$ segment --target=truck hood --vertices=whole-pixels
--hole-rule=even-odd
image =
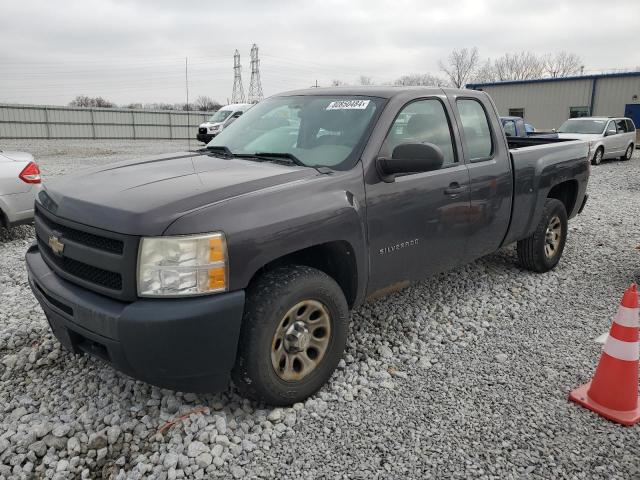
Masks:
[[[199,127],[208,128],[214,126],[220,126],[224,123],[222,122],[211,123],[209,122],[205,122],[201,124],[200,123]]]
[[[91,226],[125,234],[140,235],[161,235],[172,222],[186,214],[207,206],[248,194],[256,194],[263,190],[305,180],[319,175],[317,171],[310,168],[238,159],[227,159],[210,156],[205,153],[181,152],[172,155],[118,163],[87,170],[49,182],[40,197],[40,203],[53,213],[63,218]],[[211,219],[211,231],[216,229],[215,219]]]
[[[32,154],[26,152],[12,151],[0,151],[0,156],[5,157],[11,161],[22,162],[27,163],[34,160]]]
[[[589,134],[569,133],[558,133],[558,138],[565,139],[571,139],[584,140],[589,141],[603,138],[601,134]]]

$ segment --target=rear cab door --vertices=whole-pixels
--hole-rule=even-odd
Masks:
[[[470,206],[468,222],[466,256],[469,261],[495,251],[499,248],[507,233],[511,217],[512,207],[513,178],[510,154],[507,145],[495,107],[489,97],[484,93],[452,91],[447,94],[460,133],[464,160],[468,166],[470,182]]]
[[[414,92],[394,97],[379,120],[373,135],[372,156],[365,172],[367,227],[370,267],[369,295],[389,287],[420,279],[466,261],[465,253],[469,205],[469,174],[461,154],[459,136],[450,106],[442,89],[433,89],[433,94]],[[391,158],[393,147],[407,143],[433,143],[443,151],[445,161],[439,170],[397,176],[392,183],[383,182],[376,170],[375,157]]]

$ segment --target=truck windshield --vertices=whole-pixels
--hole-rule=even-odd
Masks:
[[[273,97],[257,104],[207,144],[211,148],[227,148],[230,154],[243,155],[277,153],[281,158],[283,154],[289,154],[308,166],[322,166],[340,170],[350,169],[359,155],[375,118],[381,109],[384,99],[375,97],[359,96],[337,96],[306,95],[296,96]]]
[[[593,134],[601,134],[605,128],[606,120],[578,119],[572,119],[564,122],[558,130],[559,133]]]
[[[209,123],[219,123],[224,121],[232,112],[231,110],[218,110],[215,114],[211,116],[208,120]]]

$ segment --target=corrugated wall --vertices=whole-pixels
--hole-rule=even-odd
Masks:
[[[478,86],[492,97],[501,115],[507,116],[510,108],[525,108],[525,120],[539,129],[547,129],[558,128],[569,116],[570,107],[582,107],[591,105],[593,78],[546,82],[539,82],[516,84]],[[634,102],[633,96],[637,95],[640,99],[640,76],[597,78],[592,115],[597,116],[623,116],[626,104]]]
[[[72,107],[19,105],[0,104],[0,138],[45,138],[57,139],[61,138],[112,139],[180,139],[195,138],[198,125],[206,120],[213,113],[199,112],[131,110],[127,109],[80,108]]]
[[[591,80],[581,80],[541,83],[505,85],[501,86],[487,86],[481,88],[492,97],[498,109],[500,115],[507,116],[510,108],[525,108],[525,120],[533,125],[538,129],[547,129],[558,128],[569,116],[569,106],[588,106],[591,98]]]

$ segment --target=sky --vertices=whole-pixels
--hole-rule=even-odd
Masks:
[[[241,55],[243,83],[247,93],[251,74],[249,53],[253,43],[259,45],[260,71],[264,96],[317,84],[327,86],[335,79],[357,84],[360,75],[370,76],[376,83],[390,82],[404,74],[421,73],[439,74],[438,61],[445,58],[452,49],[477,46],[483,59],[526,50],[538,53],[569,51],[582,57],[586,73],[640,67],[640,49],[634,47],[640,10],[639,0],[619,0],[609,7],[603,0],[451,0],[445,1],[405,0],[385,1],[373,0],[238,0],[231,2],[176,0],[0,0],[0,102],[65,105],[77,95],[100,96],[119,104],[186,101],[185,56],[188,60],[188,83],[190,100],[204,94],[224,104],[231,98],[233,83],[233,53],[237,48]]]

